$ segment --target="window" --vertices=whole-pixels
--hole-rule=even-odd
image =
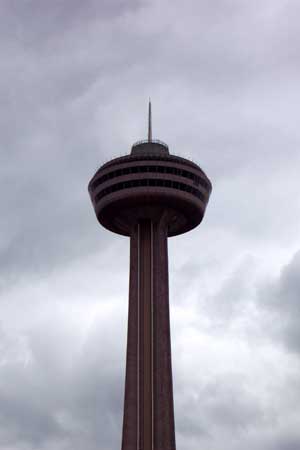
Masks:
[[[134,180],[123,182],[117,183],[104,189],[96,195],[95,200],[96,202],[105,196],[111,193],[125,189],[137,187],[142,187],[151,186],[172,188],[174,189],[188,192],[197,197],[203,201],[205,201],[205,196],[200,191],[193,187],[189,185],[182,183],[174,181],[162,179],[141,179],[139,180]]]
[[[146,165],[144,166],[134,166],[113,171],[110,172],[97,179],[92,183],[91,188],[92,191],[101,184],[109,180],[123,175],[127,175],[131,173],[135,174],[138,173],[147,173],[145,172],[154,173],[166,173],[187,178],[193,181],[196,186],[202,185],[205,189],[210,190],[210,186],[206,180],[189,171],[176,168],[176,167],[156,165]]]

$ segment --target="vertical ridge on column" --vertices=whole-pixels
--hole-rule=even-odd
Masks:
[[[140,235],[140,243],[139,247],[140,251],[139,272],[139,291],[140,343],[139,362],[140,360],[140,396],[141,400],[139,409],[140,415],[140,437],[142,450],[152,450],[152,402],[153,394],[152,390],[153,382],[152,353],[152,261],[152,236],[151,229],[152,225],[150,220],[144,220],[139,223]]]
[[[140,450],[140,410],[140,225],[138,222],[137,226],[138,234],[137,257],[137,265],[138,269],[137,274],[137,387],[136,385],[137,393],[137,438],[136,436],[137,442],[137,450]]]
[[[137,438],[138,412],[137,404],[138,398],[137,399],[138,389],[137,391],[138,359],[137,345],[138,337],[138,312],[137,308],[138,292],[138,230],[135,226],[130,239],[130,267],[129,290],[128,324],[127,339],[126,372],[125,384],[124,407],[122,443],[122,450],[137,450],[138,446]]]
[[[176,446],[175,441],[175,432],[172,377],[171,350],[170,328],[169,305],[168,268],[167,226],[166,217],[162,216],[159,222],[155,224],[153,241],[154,254],[153,258],[154,274],[154,285],[153,289],[154,293],[154,366],[154,420],[155,433],[154,450],[175,450]]]
[[[163,217],[156,221],[142,220],[135,227],[131,237],[130,266],[130,284],[127,351],[125,401],[124,412],[122,450],[175,450],[175,436],[172,377],[169,308],[168,274],[167,226]]]
[[[152,370],[151,377],[151,389],[152,393],[151,402],[151,421],[152,419],[151,428],[152,450],[154,450],[154,372],[153,374],[154,368],[154,309],[153,305],[154,295],[154,282],[153,284],[154,279],[153,264],[154,249],[153,230],[153,223],[151,220],[151,343],[152,341],[151,350],[151,366]]]

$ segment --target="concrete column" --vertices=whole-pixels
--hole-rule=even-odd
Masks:
[[[137,412],[138,400],[138,354],[137,350],[138,334],[138,310],[137,306],[138,298],[138,235],[137,226],[133,231],[130,241],[130,267],[129,290],[128,326],[127,337],[126,375],[125,380],[125,387],[124,410],[123,423],[122,450],[138,450],[137,440],[138,432],[138,416]]]
[[[175,450],[175,438],[172,383],[171,354],[169,312],[168,277],[167,227],[162,216],[159,220],[144,220],[139,222],[133,231],[131,238],[130,263],[130,279],[127,352],[122,450]]]

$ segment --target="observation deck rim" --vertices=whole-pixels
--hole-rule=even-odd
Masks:
[[[124,163],[144,160],[146,161],[155,160],[175,162],[177,163],[184,164],[198,170],[207,177],[205,173],[198,164],[191,160],[178,155],[171,154],[163,155],[152,154],[142,155],[133,155],[131,153],[120,156],[114,157],[100,165],[94,175],[95,176],[99,170],[105,169],[111,166]]]
[[[156,139],[151,139],[150,141],[146,139],[145,140],[141,140],[134,142],[131,148],[132,149],[140,145],[145,144],[158,144],[163,146],[164,147],[168,150],[169,150],[169,146],[164,142],[160,140]]]

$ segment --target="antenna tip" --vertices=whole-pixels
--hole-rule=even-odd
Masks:
[[[149,103],[148,120],[148,142],[151,142],[152,140],[152,122],[151,105],[151,100],[149,96]]]

